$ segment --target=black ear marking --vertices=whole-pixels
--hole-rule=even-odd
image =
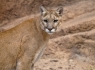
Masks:
[[[58,14],[61,15],[63,14],[63,7],[61,5],[57,10]]]

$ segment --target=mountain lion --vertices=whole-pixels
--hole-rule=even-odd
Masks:
[[[20,24],[16,26],[15,27],[10,29],[3,32],[0,32],[0,70],[33,70],[34,65],[35,63],[40,57],[45,49],[45,48],[47,45],[49,38],[50,34],[54,33],[55,32],[56,32],[58,26],[61,22],[62,15],[63,11],[63,8],[61,7],[57,8],[59,9],[53,10],[49,10],[45,9],[42,5],[40,9],[41,11],[41,15],[37,17],[34,17],[30,19],[26,20]]]

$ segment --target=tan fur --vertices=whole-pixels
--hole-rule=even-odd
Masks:
[[[29,70],[33,69],[33,66],[38,59],[39,59],[47,44],[49,39],[49,34],[42,29],[41,26],[43,24],[39,24],[41,23],[40,18],[41,17],[36,17],[29,19],[16,26],[13,28],[6,31],[0,33],[0,70]]]

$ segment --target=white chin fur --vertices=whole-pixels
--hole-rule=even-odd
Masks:
[[[54,33],[47,33],[51,35]]]

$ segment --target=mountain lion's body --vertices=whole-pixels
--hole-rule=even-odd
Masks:
[[[50,15],[50,13],[48,14],[45,13],[45,10],[42,6],[41,11],[42,9],[42,14],[44,10],[44,14],[40,17],[36,17],[29,19],[25,21],[13,28],[6,31],[0,33],[0,70],[32,70],[33,66],[38,59],[39,59],[47,44],[49,39],[49,30],[45,30],[49,28],[49,26],[53,28],[53,31],[51,28],[51,32],[55,32],[53,24],[52,23],[52,27],[49,23],[47,27],[46,23],[44,26],[43,19],[45,16],[46,14],[46,16]],[[57,29],[57,25],[61,22],[60,21],[59,19],[55,19],[59,21],[58,24],[55,25]],[[47,19],[51,19],[54,17],[50,17],[48,18],[47,16]],[[47,23],[46,17],[44,21],[46,21]],[[57,18],[59,17],[57,16],[56,16]],[[53,10],[52,12],[54,12]]]

